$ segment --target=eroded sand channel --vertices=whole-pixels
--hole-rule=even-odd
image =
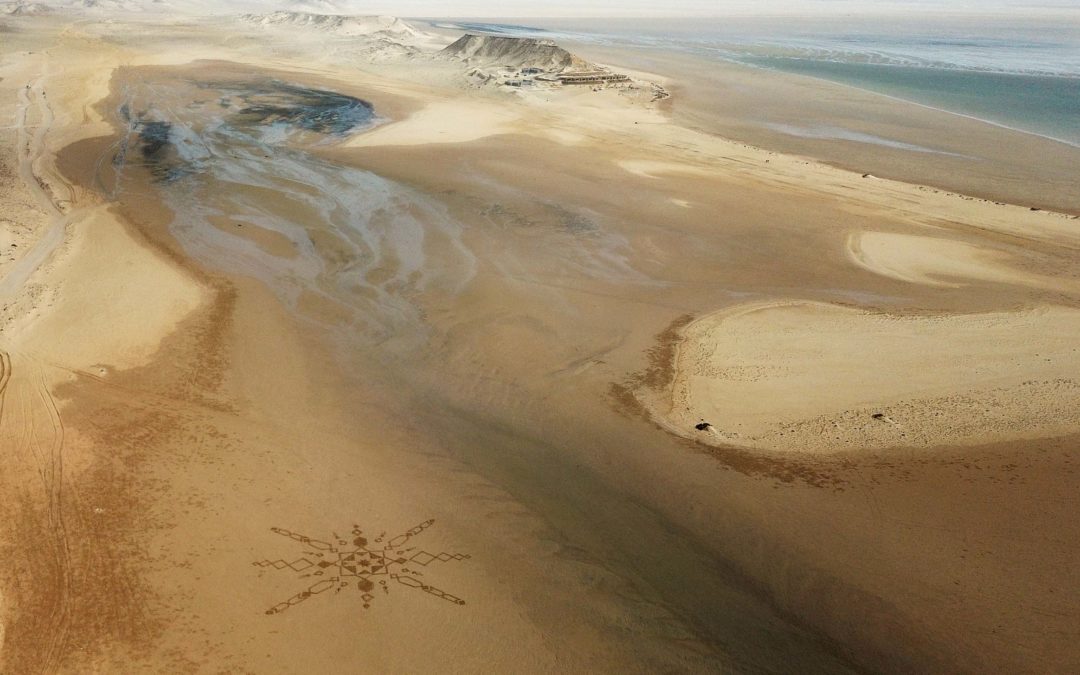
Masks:
[[[436,200],[373,173],[331,163],[315,155],[311,149],[335,143],[379,123],[371,103],[341,93],[290,83],[263,73],[218,67],[209,72],[199,69],[142,69],[120,72],[115,122],[124,132],[100,180],[116,198],[123,200],[125,191],[154,189],[172,214],[170,229],[189,255],[213,269],[256,277],[270,286],[289,308],[373,341],[408,331],[422,333],[418,310],[408,298],[435,284],[450,294],[470,279],[473,255],[461,244],[461,227]]]

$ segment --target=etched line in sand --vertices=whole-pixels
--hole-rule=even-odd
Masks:
[[[389,581],[430,594],[457,605],[465,605],[464,600],[428,584],[420,578],[425,575],[415,567],[425,567],[434,562],[445,562],[469,559],[471,555],[445,552],[434,553],[404,545],[435,523],[434,519],[425,521],[403,533],[388,539],[385,532],[380,533],[370,544],[358,525],[353,526],[351,539],[343,538],[334,533],[330,541],[317,540],[282,528],[270,528],[273,532],[303,544],[304,550],[300,556],[291,560],[279,559],[254,561],[253,565],[262,569],[289,570],[299,573],[302,579],[317,578],[315,582],[302,591],[266,610],[267,615],[278,614],[317,595],[331,591],[335,594],[354,584],[360,593],[364,608],[368,610],[379,589],[385,594],[389,594]]]

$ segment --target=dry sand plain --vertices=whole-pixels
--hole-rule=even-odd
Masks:
[[[736,143],[678,123],[679,98],[652,105],[609,91],[538,92],[524,97],[460,88],[452,63],[367,63],[297,34],[281,45],[228,25],[131,26],[52,18],[21,19],[0,52],[3,161],[2,357],[2,670],[6,672],[450,672],[862,671],[1068,672],[1080,665],[1076,552],[1077,351],[1080,231],[1073,217],[884,180]],[[216,95],[273,78],[370,100],[385,123],[346,142],[290,146],[260,158],[250,148],[190,139],[200,180],[161,180],[160,165],[114,161],[131,135],[120,110],[154,110],[197,131]]]

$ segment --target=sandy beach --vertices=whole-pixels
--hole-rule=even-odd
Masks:
[[[1080,227],[1070,151],[1044,152],[1011,132],[892,103],[888,113],[965,146],[984,176],[951,155],[892,151],[868,156],[820,141],[784,148],[738,129],[745,99],[710,107],[690,87],[701,67],[672,57],[649,64],[617,50],[582,53],[634,77],[630,86],[481,87],[462,63],[432,55],[454,35],[395,33],[385,41],[232,20],[112,21],[54,15],[3,18],[0,71],[0,167],[0,547],[0,672],[793,672],[1069,672],[1080,664],[1076,505],[1080,408]],[[747,90],[747,99],[813,89],[813,82],[778,74]],[[860,93],[841,105],[866,109],[867,131],[894,133]],[[339,133],[324,129],[347,113],[357,125]],[[824,115],[825,84],[807,114]]]

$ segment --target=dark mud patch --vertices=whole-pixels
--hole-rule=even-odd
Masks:
[[[600,229],[593,219],[579,212],[568,209],[559,205],[549,204],[548,208],[565,230],[573,234],[584,234],[598,231]]]
[[[169,144],[170,136],[171,124],[163,121],[149,121],[141,125],[139,132],[140,139],[142,143],[141,151],[144,158],[151,158],[156,156],[165,147]]]
[[[121,169],[129,162],[130,146],[138,148],[138,158],[158,182],[170,182],[205,171],[213,162],[237,159],[229,152],[220,150],[227,147],[247,148],[248,156],[272,160],[276,151],[301,135],[312,134],[318,137],[338,137],[372,124],[375,118],[373,105],[359,98],[323,89],[308,88],[265,77],[252,77],[234,80],[204,81],[187,77],[172,77],[163,74],[159,83],[131,85],[124,101],[114,109],[120,127],[129,130],[112,162]]]
[[[168,122],[141,117],[133,122],[132,128],[138,135],[140,153],[144,165],[157,182],[171,182],[187,176],[194,172],[194,167],[179,156],[171,140],[172,125]],[[123,163],[122,154],[119,160],[113,160]]]
[[[223,92],[218,106],[235,111],[232,117],[233,124],[257,126],[281,123],[304,130],[326,135],[341,135],[371,123],[374,118],[374,107],[367,101],[332,91],[302,87],[275,80],[261,80],[238,86],[234,83],[199,83],[198,86]]]

